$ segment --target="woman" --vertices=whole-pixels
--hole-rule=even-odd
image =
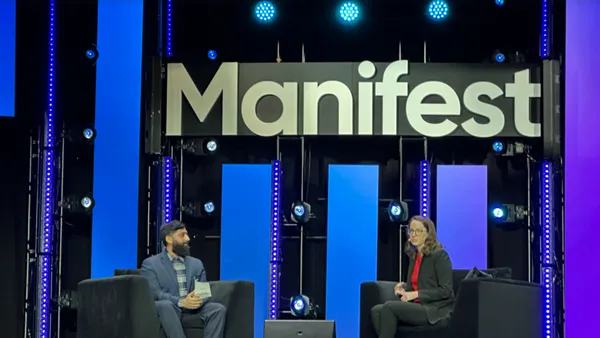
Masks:
[[[435,324],[450,314],[454,304],[454,297],[452,281],[452,264],[448,254],[437,240],[435,225],[430,219],[415,215],[409,222],[409,240],[406,244],[405,252],[411,258],[408,269],[409,283],[400,283],[395,286],[395,294],[399,296],[399,300],[391,301],[372,307],[371,314],[373,323],[379,338],[394,338],[399,325],[425,326]]]

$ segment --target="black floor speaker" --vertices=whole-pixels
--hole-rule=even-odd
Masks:
[[[333,320],[266,320],[264,328],[264,338],[336,338],[335,323]]]

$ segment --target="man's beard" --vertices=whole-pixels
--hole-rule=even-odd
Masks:
[[[174,243],[172,249],[174,254],[175,254],[182,257],[189,256],[190,254],[190,245],[189,247],[188,243]]]

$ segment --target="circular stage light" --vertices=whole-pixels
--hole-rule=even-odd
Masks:
[[[497,6],[501,6],[504,5],[504,0],[495,0],[495,2]]]
[[[501,53],[497,53],[494,57],[494,58],[497,63],[501,63],[505,61],[505,55]]]
[[[84,138],[85,139],[89,141],[93,140],[95,138],[96,134],[95,130],[91,128],[85,128],[84,130],[83,128],[82,134]]]
[[[298,205],[294,207],[294,212],[295,216],[300,217],[304,216],[305,212],[305,209],[303,205]]]
[[[358,5],[352,2],[345,2],[340,6],[339,13],[341,19],[345,22],[354,22],[359,19],[360,13],[360,9]]]
[[[499,141],[495,141],[492,146],[493,150],[497,153],[499,153],[503,151],[504,147],[503,143]]]
[[[213,202],[208,202],[204,204],[204,208],[205,212],[209,214],[213,212],[214,212],[215,207]]]
[[[217,149],[217,145],[216,141],[212,140],[209,140],[206,144],[206,150],[211,153],[216,151]]]
[[[207,54],[207,55],[210,60],[215,60],[217,57],[217,52],[214,50],[209,50]]]
[[[94,203],[91,197],[87,197],[83,197],[80,202],[83,208],[88,209],[92,207]]]
[[[255,14],[257,19],[261,22],[269,22],[273,20],[275,16],[276,12],[275,7],[270,1],[260,1],[255,7]]]
[[[388,214],[390,221],[395,222],[405,222],[408,218],[408,207],[406,202],[397,200],[392,200],[388,207]]]
[[[90,49],[91,50],[87,50],[85,54],[88,59],[95,59],[97,54],[96,53],[95,51]]]
[[[508,211],[507,207],[503,205],[499,206],[498,205],[491,208],[491,214],[494,220],[500,222],[505,222],[508,216]]]
[[[429,3],[427,12],[430,18],[434,20],[435,21],[440,21],[444,19],[448,16],[449,12],[449,7],[446,1],[442,0],[434,0]]]

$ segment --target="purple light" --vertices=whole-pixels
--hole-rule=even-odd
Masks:
[[[167,14],[166,35],[166,48],[167,56],[172,56],[172,4],[172,0],[167,0]]]
[[[565,122],[564,187],[565,191],[564,222],[564,311],[569,318],[564,322],[564,338],[595,338],[599,333],[589,329],[591,318],[600,318],[600,307],[590,305],[600,303],[600,292],[586,292],[584,297],[581,292],[590,286],[590,281],[600,280],[600,270],[593,267],[594,262],[600,261],[600,250],[596,249],[595,242],[599,233],[598,222],[594,213],[600,209],[600,200],[595,193],[600,187],[600,175],[596,172],[600,166],[600,134],[597,129],[600,124],[600,115],[597,110],[600,105],[600,69],[597,58],[600,48],[597,40],[600,32],[600,7],[597,1],[592,0],[566,1],[566,59],[564,116]]]
[[[170,157],[165,157],[163,173],[164,174],[163,181],[164,186],[163,188],[164,194],[163,199],[164,203],[163,207],[164,219],[164,224],[169,223],[172,219],[172,161]]]
[[[430,179],[429,164],[427,161],[421,161],[420,166],[420,215],[427,218],[429,215],[430,196],[429,191],[430,188],[429,183]]]
[[[37,337],[42,338],[46,338],[50,337],[50,309],[51,287],[51,277],[52,269],[51,265],[53,226],[54,216],[54,198],[53,194],[54,188],[53,154],[54,140],[54,105],[55,59],[55,31],[54,27],[55,13],[55,0],[50,0],[49,5],[48,69],[48,82],[45,135],[43,155],[44,160],[43,165],[44,185],[42,189],[43,193],[43,226],[42,233],[40,234],[38,270],[38,311],[37,309],[38,326]]]
[[[554,240],[554,222],[552,210],[552,196],[553,189],[552,164],[549,162],[544,162],[542,166],[541,184],[542,194],[542,270],[541,277],[544,296],[542,306],[544,310],[543,316],[544,320],[543,326],[544,338],[552,338],[554,330],[553,311],[554,306],[553,287],[554,261],[553,256]]]
[[[549,8],[548,4],[549,0],[542,0],[542,7],[541,30],[540,52],[540,56],[544,59],[548,58],[550,53],[550,43],[549,20]]]
[[[273,178],[272,187],[273,191],[272,202],[272,218],[271,241],[270,277],[270,289],[269,293],[270,297],[269,306],[269,319],[277,319],[278,313],[278,300],[279,266],[279,237],[280,215],[279,207],[280,197],[280,176],[281,174],[279,161],[274,161],[272,166],[273,168],[272,180]]]

